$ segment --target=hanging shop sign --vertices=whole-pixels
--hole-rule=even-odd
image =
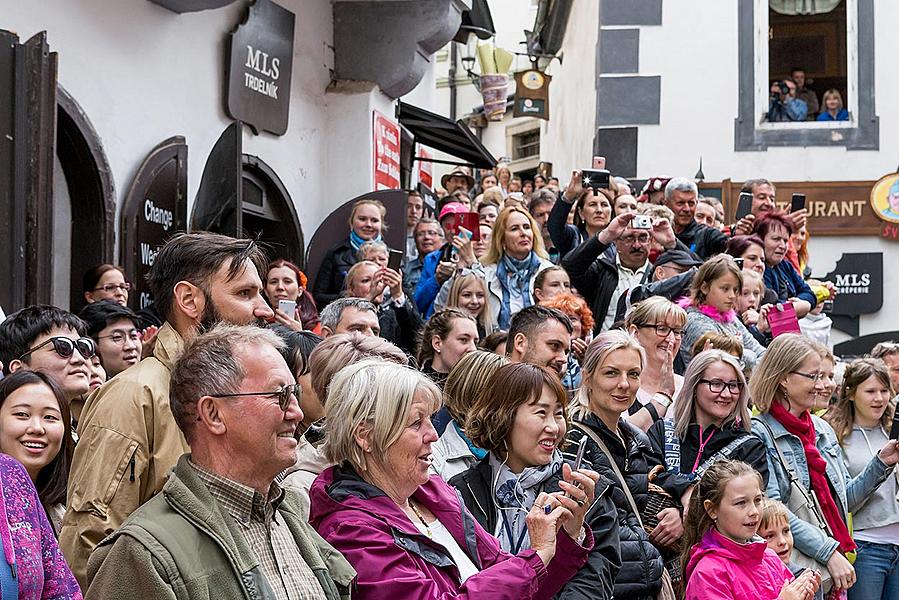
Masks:
[[[876,182],[868,181],[843,181],[839,182],[774,182],[776,190],[776,206],[778,210],[790,211],[792,193],[805,194],[808,214],[808,230],[815,236],[879,236],[883,227],[883,223],[872,207],[871,200],[872,188]],[[728,219],[733,222],[742,183],[726,180],[721,185],[722,199],[727,210]],[[702,189],[715,188],[715,184],[704,183]]]
[[[232,118],[247,123],[257,134],[263,130],[280,136],[286,132],[288,125],[295,19],[294,13],[269,0],[257,0],[248,9],[244,22],[231,34],[227,79],[227,111]]]
[[[396,122],[377,111],[373,111],[373,189],[376,191],[388,189],[397,189],[401,188],[400,177],[400,128]]]
[[[175,234],[186,230],[187,220],[187,148],[183,137],[177,136],[164,141],[151,151],[139,168],[124,201],[121,216],[121,254],[126,272],[134,285],[131,297],[137,299],[132,307],[138,310],[145,308],[153,302],[146,278],[162,245]]]
[[[434,156],[432,152],[423,146],[419,145],[417,156],[421,158],[418,162],[418,182],[424,184],[429,188],[433,188],[433,164],[431,161]]]
[[[821,279],[833,282],[837,290],[837,295],[834,300],[833,314],[851,316],[876,313],[881,309],[883,301],[883,253],[845,253],[837,262],[835,269]]]
[[[870,193],[870,206],[877,218],[882,222],[881,235],[884,239],[899,240],[899,173],[894,173],[885,176],[875,183]]]
[[[528,70],[515,73],[516,89],[513,106],[513,117],[531,117],[549,120],[549,100],[548,89],[552,77],[543,72],[536,70]]]

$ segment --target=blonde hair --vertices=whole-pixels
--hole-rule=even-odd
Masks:
[[[491,333],[497,328],[495,317],[489,307],[489,293],[485,280],[480,276],[472,271],[464,274],[454,277],[445,307],[462,309],[459,304],[461,294],[464,288],[470,283],[475,282],[480,286],[484,294],[484,305],[476,319],[484,331],[484,335]]]
[[[807,338],[797,334],[787,333],[775,338],[753,371],[749,383],[750,395],[756,408],[763,413],[767,413],[774,401],[788,402],[782,384],[783,380],[792,372],[800,368],[802,364],[809,356],[817,354]]]
[[[669,319],[678,322],[682,328],[687,322],[687,313],[682,307],[661,296],[652,296],[635,304],[627,314],[625,318],[625,325],[638,327],[662,323],[667,323]]]
[[[387,211],[385,206],[381,201],[374,199],[363,199],[355,202],[352,206],[348,222],[351,229],[357,209],[364,205],[371,205],[377,208],[381,217],[381,228],[382,232],[387,230],[386,217]]]
[[[623,330],[615,329],[600,333],[590,344],[586,350],[582,364],[582,385],[576,392],[575,401],[572,407],[572,414],[580,415],[588,411],[590,390],[587,382],[591,380],[595,372],[604,362],[610,354],[618,350],[632,350],[637,352],[640,358],[641,369],[646,365],[646,353],[635,337]]]
[[[709,259],[699,268],[694,277],[691,286],[691,298],[694,305],[699,306],[705,303],[706,299],[706,293],[702,291],[702,286],[711,283],[716,280],[729,274],[736,277],[740,291],[742,290],[743,280],[743,275],[742,271],[736,264],[732,256],[725,254],[719,254]]]
[[[663,218],[667,219],[669,223],[673,223],[675,218],[674,212],[668,207],[664,205],[659,205],[648,203],[638,203],[637,213],[643,215],[647,215],[655,219]]]
[[[501,210],[494,225],[494,232],[488,250],[481,260],[483,265],[491,265],[499,263],[504,253],[504,239],[507,223],[512,214],[516,213],[525,216],[530,225],[532,233],[532,247],[535,254],[544,260],[548,260],[548,255],[545,249],[539,225],[525,208],[518,206],[508,206]]]
[[[747,287],[754,283],[763,294],[765,289],[763,277],[758,272],[744,269],[742,272],[743,281],[742,282],[741,289]]]
[[[751,415],[748,408],[749,400],[749,395],[744,374],[738,360],[731,355],[719,349],[712,349],[698,354],[693,358],[684,374],[684,379],[680,390],[675,399],[673,406],[673,415],[677,437],[682,439],[686,436],[689,425],[696,417],[695,411],[696,391],[701,382],[708,368],[717,363],[723,363],[733,368],[737,380],[741,386],[741,390],[732,410],[721,425],[722,429],[730,425],[738,427],[747,432],[751,431]]]
[[[823,93],[821,104],[821,108],[826,112],[827,110],[826,106],[826,102],[829,97],[835,97],[838,99],[839,103],[837,110],[837,112],[845,107],[844,105],[841,93],[835,88],[831,88]]]
[[[366,267],[372,267],[379,268],[378,264],[369,260],[362,260],[352,265],[349,270],[348,270],[344,280],[343,291],[345,295],[349,290],[353,283],[353,282],[359,271]]]
[[[503,197],[502,188],[498,186],[492,186],[483,191],[481,203],[479,204],[478,208],[485,203],[495,205],[498,209],[503,203]]]
[[[767,529],[776,525],[781,522],[786,523],[789,527],[789,515],[787,507],[783,503],[778,500],[765,497],[763,500],[761,508],[761,516],[759,526],[759,530],[763,529]]]
[[[347,462],[360,473],[368,470],[368,460],[372,457],[382,457],[397,440],[406,428],[410,410],[416,395],[423,394],[429,402],[427,418],[441,406],[441,394],[437,386],[421,373],[409,367],[368,359],[345,367],[336,374],[330,384],[325,405],[326,417],[326,439],[322,448],[327,460],[335,464]],[[370,445],[369,451],[365,452],[356,441],[356,436],[363,432],[367,434]]]
[[[444,405],[451,416],[460,427],[464,427],[468,410],[474,403],[478,395],[485,387],[488,379],[502,366],[510,362],[507,358],[494,353],[481,350],[477,350],[464,355],[449,373],[444,388]]]
[[[714,349],[721,350],[735,357],[738,361],[742,359],[744,348],[741,340],[733,335],[725,334],[711,331],[703,334],[694,344],[691,350],[691,355],[697,355],[701,353],[707,341],[711,342]]]

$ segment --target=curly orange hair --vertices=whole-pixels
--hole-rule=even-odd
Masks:
[[[592,330],[594,326],[594,321],[593,314],[584,299],[571,293],[559,293],[551,298],[543,301],[539,304],[546,307],[555,308],[568,315],[575,315],[579,317],[584,331]]]

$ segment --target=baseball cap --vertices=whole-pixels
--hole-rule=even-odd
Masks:
[[[449,202],[443,206],[439,214],[439,221],[442,221],[445,216],[452,214],[460,214],[469,212],[469,210],[466,206],[459,202]]]

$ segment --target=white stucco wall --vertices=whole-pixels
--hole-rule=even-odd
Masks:
[[[98,132],[111,168],[119,208],[141,161],[157,143],[175,134],[184,136],[188,145],[188,194],[190,210],[210,150],[230,120],[224,110],[225,51],[229,32],[239,23],[248,3],[238,2],[220,9],[179,15],[145,0],[42,0],[38,2],[0,0],[0,28],[14,31],[24,40],[46,29],[51,50],[59,54],[59,83],[76,99]],[[372,189],[372,108],[393,118],[393,101],[371,86],[336,93],[326,92],[334,62],[331,0],[278,0],[296,14],[289,126],[285,136],[254,135],[245,127],[243,152],[260,157],[276,171],[294,200],[307,242],[323,218],[338,204]]]

